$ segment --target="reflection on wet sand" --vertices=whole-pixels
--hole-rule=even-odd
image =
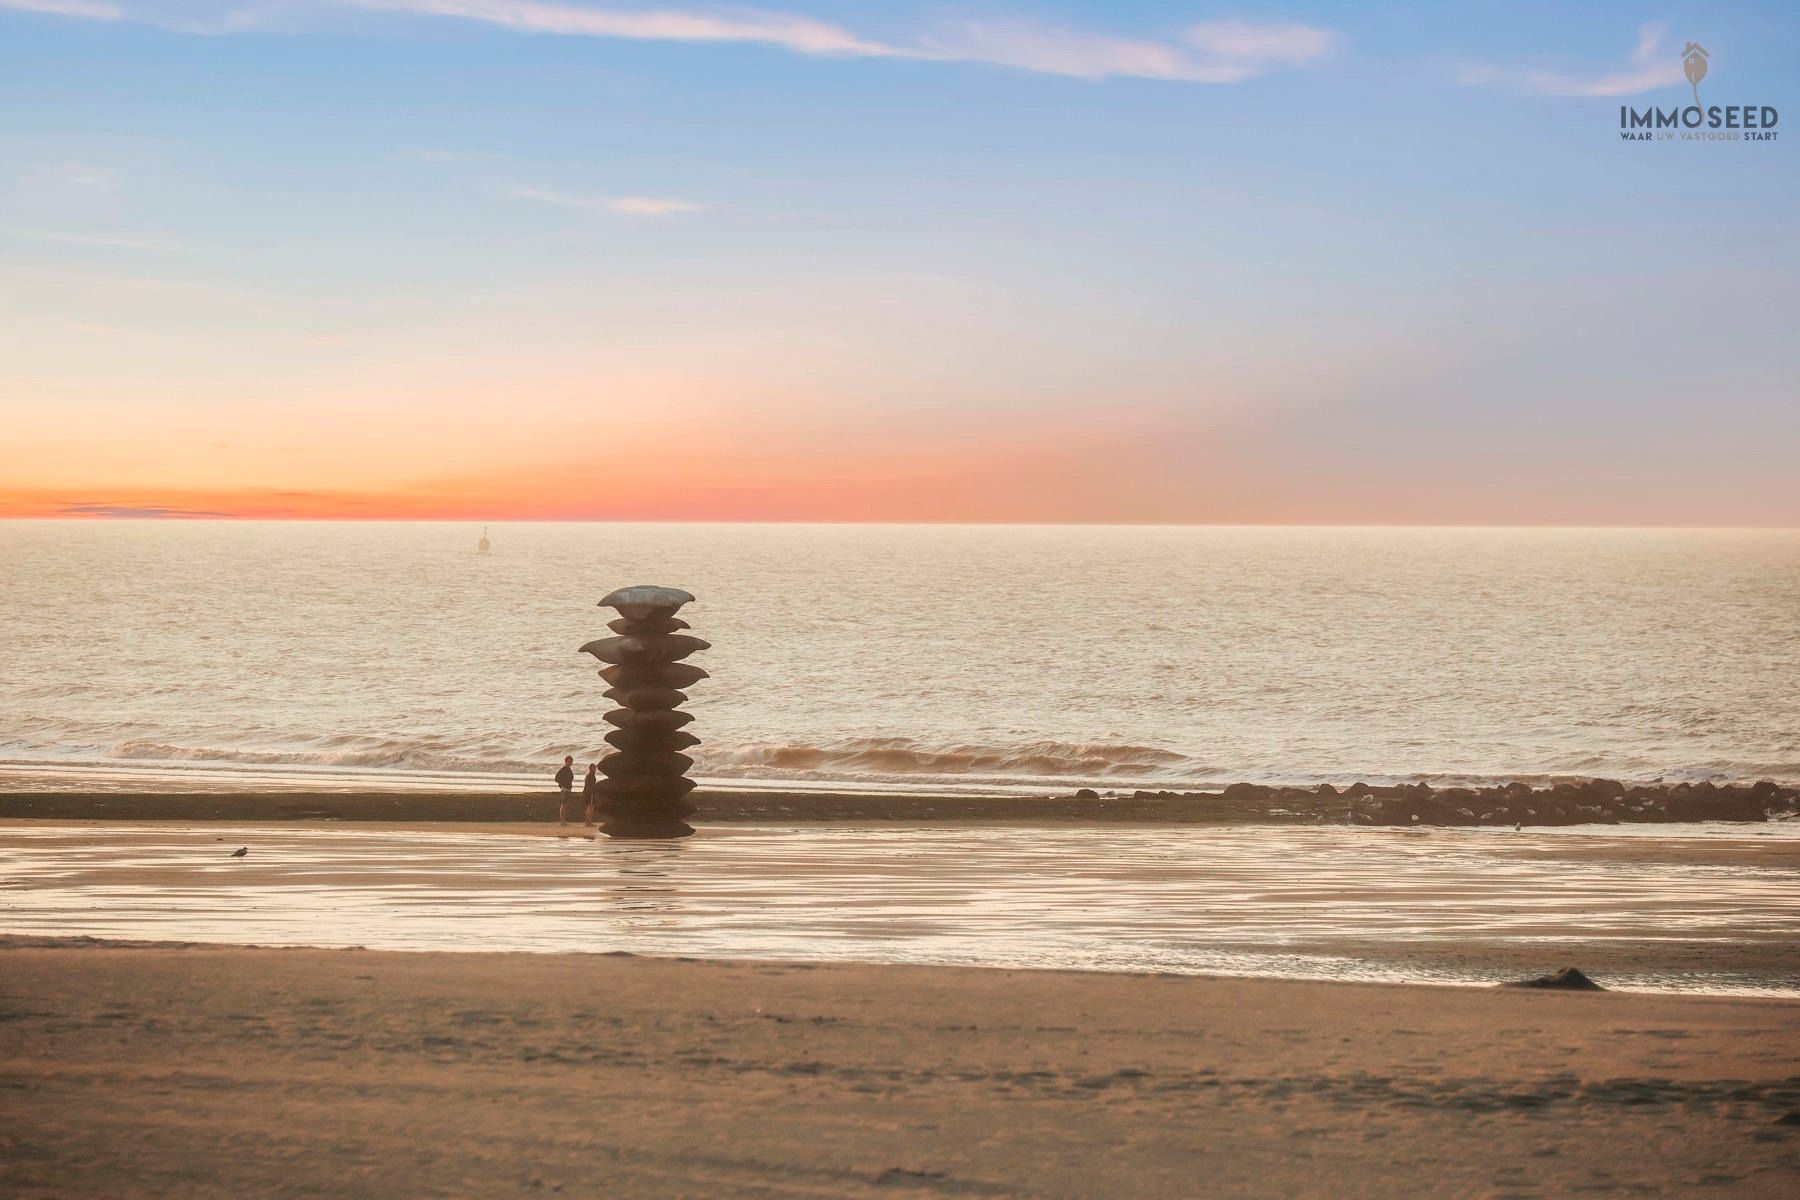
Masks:
[[[678,926],[682,906],[677,880],[683,848],[682,841],[639,841],[616,843],[615,869],[610,878],[608,892],[612,898],[619,928],[636,932],[648,932]]]
[[[687,842],[615,842],[338,828],[10,827],[0,831],[0,932],[144,939],[443,950],[606,951],[717,957],[936,963],[1476,983],[1578,962],[1614,985],[1647,990],[1800,994],[1800,957],[1792,936],[1800,908],[1800,840],[1776,829],[1691,831],[1658,839],[1612,832],[1388,831],[1339,828],[779,828],[711,830]]]

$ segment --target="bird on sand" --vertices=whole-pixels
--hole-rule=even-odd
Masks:
[[[246,857],[248,853],[248,847],[241,847],[232,853],[231,857]]]

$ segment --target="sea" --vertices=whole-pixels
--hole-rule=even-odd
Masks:
[[[543,786],[565,753],[587,762],[603,753],[605,686],[579,645],[606,633],[599,597],[624,584],[677,585],[698,597],[682,614],[712,647],[692,659],[712,676],[690,689],[697,777],[719,785],[1027,793],[1096,788],[1198,789],[1241,780],[1283,783],[1612,779],[1800,782],[1800,530],[1701,530],[500,523],[487,530],[472,524],[182,521],[0,521],[0,790],[86,782],[151,789]]]

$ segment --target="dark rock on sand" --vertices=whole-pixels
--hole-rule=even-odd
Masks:
[[[1083,788],[1075,791],[1075,799],[1080,800],[1099,800],[1099,795],[1095,790],[1087,788]]]
[[[1633,822],[1765,821],[1800,809],[1800,790],[1768,783],[1722,787],[1709,783],[1671,787],[1638,785],[1629,788],[1615,780],[1566,781],[1537,791],[1518,781],[1496,788],[1449,787],[1437,790],[1422,783],[1362,790],[1360,783],[1344,793],[1352,800],[1372,800],[1359,823],[1397,826],[1520,825],[1547,826]]]
[[[1597,983],[1576,968],[1568,967],[1553,975],[1541,976],[1525,980],[1507,982],[1501,985],[1507,987],[1562,990],[1600,991],[1607,989]]]

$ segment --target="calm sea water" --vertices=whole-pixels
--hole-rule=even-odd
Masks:
[[[599,756],[604,686],[576,647],[605,631],[596,599],[615,586],[646,582],[683,586],[700,597],[684,614],[715,647],[694,659],[715,677],[691,689],[701,775],[718,780],[978,787],[1175,786],[1233,780],[1320,781],[1567,776],[1800,781],[1800,532],[556,525],[496,525],[492,555],[475,554],[479,527],[464,525],[2,522],[0,538],[0,757],[7,765],[140,771],[157,785],[228,771],[248,782],[366,779],[426,785],[471,778],[539,781],[563,755]]]

